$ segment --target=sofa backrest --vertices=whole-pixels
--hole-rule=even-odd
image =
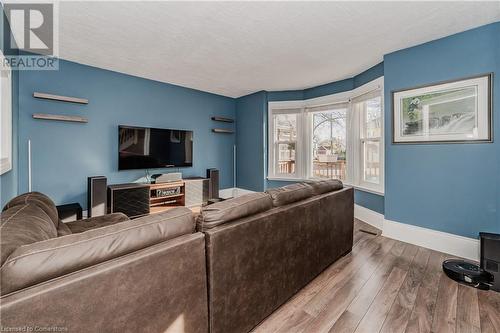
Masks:
[[[271,197],[266,193],[253,193],[226,200],[204,207],[198,216],[197,221],[197,230],[202,231],[210,229],[225,223],[271,209],[273,205]]]
[[[313,194],[316,195],[324,194],[325,193],[339,190],[343,188],[343,182],[337,179],[320,179],[318,180],[309,180],[305,181],[305,183],[311,186],[313,190]]]
[[[5,261],[0,269],[0,282],[2,286],[1,294],[5,294],[20,289],[97,264],[101,263],[176,237],[194,232],[194,222],[191,210],[181,207],[172,210],[117,224],[63,237],[51,238],[19,247],[12,252]]]
[[[282,187],[270,189],[266,191],[272,197],[273,205],[277,207],[281,206],[306,199],[310,197],[314,194],[312,186],[304,183],[296,183],[288,185]]]

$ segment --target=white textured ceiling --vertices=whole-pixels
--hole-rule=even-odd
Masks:
[[[351,77],[382,61],[385,54],[482,25],[500,20],[500,2],[124,2],[60,2],[60,58],[129,74],[233,97],[237,97],[261,90],[280,90],[301,89]]]

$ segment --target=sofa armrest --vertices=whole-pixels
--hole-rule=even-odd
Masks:
[[[205,245],[203,233],[195,233],[181,236],[143,249],[135,252],[46,282],[2,297],[0,311],[2,327],[64,327],[69,332],[115,332],[126,333],[145,332],[158,333],[177,332],[208,333],[207,304],[207,291],[205,261]]]

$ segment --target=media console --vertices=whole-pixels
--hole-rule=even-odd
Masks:
[[[167,210],[173,207],[182,206],[187,206],[195,210],[207,203],[208,199],[208,179],[197,177],[193,177],[179,181],[153,184],[133,183],[109,185],[107,191],[108,213],[113,213],[120,212],[126,214],[129,218],[134,218]]]
[[[154,212],[161,211],[165,209],[165,207],[180,206],[185,206],[185,185],[184,181],[176,181],[178,182],[173,182],[154,184],[149,185],[150,192],[149,203],[150,208],[150,212]]]

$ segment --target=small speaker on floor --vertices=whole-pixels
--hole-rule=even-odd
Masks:
[[[107,178],[103,176],[94,176],[92,177],[88,177],[88,190],[87,194],[88,204],[88,217],[92,217],[104,215],[107,213]]]
[[[480,232],[480,247],[481,251],[480,260],[480,268],[489,273],[493,278],[491,284],[491,289],[495,291],[500,291],[500,234],[486,233]]]

